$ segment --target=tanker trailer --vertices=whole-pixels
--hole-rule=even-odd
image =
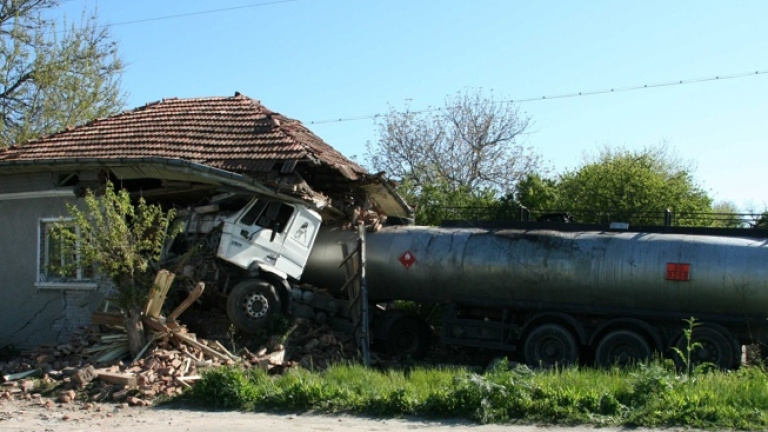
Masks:
[[[366,269],[370,300],[381,303],[402,299],[444,305],[441,336],[443,343],[522,352],[525,362],[532,365],[570,364],[580,360],[603,364],[624,363],[650,357],[654,351],[669,355],[672,347],[685,348],[684,320],[693,317],[697,321],[692,340],[701,344],[694,354],[696,363],[710,362],[726,369],[738,365],[742,345],[768,341],[768,231],[739,230],[651,228],[615,230],[572,224],[522,222],[495,228],[392,226],[366,236]],[[337,229],[322,229],[309,257],[302,281],[323,287],[342,287],[346,276],[338,264],[342,259],[340,243],[353,243],[355,233]],[[374,333],[380,340],[403,339],[426,343],[430,334],[415,317],[398,313],[373,322]],[[389,346],[397,349],[401,344],[390,342]]]

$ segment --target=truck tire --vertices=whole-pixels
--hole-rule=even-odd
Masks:
[[[691,343],[700,345],[691,351],[690,361],[693,366],[707,364],[711,364],[720,369],[731,369],[736,366],[740,356],[736,351],[735,342],[730,334],[725,334],[721,331],[712,327],[702,326],[693,329]],[[688,342],[684,335],[679,337],[675,345],[679,351],[686,355]],[[677,352],[675,355],[675,361],[679,367],[684,367],[684,361]]]
[[[603,337],[597,346],[595,353],[595,363],[599,366],[607,367],[616,365],[619,366],[626,366],[650,358],[652,353],[650,346],[644,337],[635,331],[629,330],[616,330],[609,333]]]
[[[232,290],[227,299],[227,313],[230,320],[238,329],[246,333],[254,333],[263,328],[277,315],[281,312],[281,301],[273,285],[261,279],[248,279],[237,284]]]
[[[524,354],[526,363],[532,367],[543,367],[564,366],[575,364],[578,359],[579,350],[577,342],[573,335],[563,326],[556,324],[545,324],[536,327],[529,333],[525,340],[524,347]]]
[[[407,316],[398,319],[390,325],[383,338],[383,346],[385,353],[394,356],[408,356],[414,359],[419,359],[424,357],[429,351],[431,344],[431,329],[427,323],[417,318]]]

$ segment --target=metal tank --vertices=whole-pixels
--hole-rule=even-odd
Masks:
[[[567,304],[601,308],[626,308],[686,313],[768,317],[768,239],[683,234],[600,231],[560,231],[544,229],[476,229],[397,226],[385,228],[366,237],[367,278],[370,298],[378,300],[409,300],[446,303],[451,302],[495,306]],[[301,281],[330,289],[341,287],[345,279],[340,242],[354,247],[356,236],[354,232],[327,228],[319,234]]]

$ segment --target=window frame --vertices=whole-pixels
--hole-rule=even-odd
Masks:
[[[52,278],[46,276],[45,267],[49,261],[48,250],[48,233],[51,226],[55,223],[68,222],[72,222],[73,218],[39,218],[37,225],[37,252],[36,279],[35,286],[39,289],[91,290],[99,288],[94,276],[92,277],[84,277],[84,268],[78,265],[76,279]],[[80,230],[75,226],[76,232]]]
[[[240,225],[252,227],[259,227],[273,231],[279,234],[283,233],[290,222],[296,211],[295,206],[276,200],[260,199],[252,205],[243,215],[239,217],[238,222]]]

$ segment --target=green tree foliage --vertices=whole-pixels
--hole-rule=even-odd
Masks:
[[[710,225],[714,227],[731,228],[744,228],[745,223],[737,206],[732,201],[721,201],[715,203],[712,208],[713,214],[709,216],[711,219]]]
[[[486,212],[490,209],[494,209],[497,205],[494,192],[490,190],[473,191],[466,187],[460,187],[456,188],[443,182],[439,182],[431,184],[426,184],[419,188],[417,193],[406,183],[402,189],[411,194],[405,194],[404,199],[416,208],[416,225],[438,225],[444,220],[454,220],[473,219],[477,211]]]
[[[712,200],[694,180],[689,166],[675,159],[664,147],[658,146],[635,151],[620,149],[603,148],[596,157],[574,170],[566,172],[555,181],[531,176],[519,185],[517,195],[521,203],[536,211],[566,211],[574,214],[578,221],[599,223],[609,221],[623,221],[638,225],[651,224],[660,225],[664,223],[664,212],[669,208],[676,216],[675,225],[702,225],[702,214],[712,212]],[[704,224],[712,225],[711,219]]]
[[[517,191],[516,196],[519,204],[531,210],[545,211],[560,209],[561,207],[557,180],[544,177],[537,173],[530,173],[523,178],[517,185]]]
[[[80,266],[96,266],[99,272],[111,279],[118,291],[120,305],[130,314],[139,313],[146,301],[154,276],[150,271],[150,265],[159,259],[165,236],[175,236],[178,232],[170,227],[175,215],[175,210],[164,211],[160,206],[147,204],[141,197],[135,206],[127,190],[123,189],[116,191],[111,183],[107,183],[104,193],[98,197],[89,189],[84,200],[84,210],[70,204],[67,208],[73,221],[63,221],[56,224],[53,233],[61,242],[67,250],[77,251]],[[63,268],[57,270],[66,275],[71,269]],[[70,265],[75,265],[74,260]]]
[[[83,13],[80,24],[61,22],[48,18],[59,4],[59,0],[0,0],[0,145],[20,144],[27,140],[93,119],[110,115],[122,108],[125,96],[119,88],[123,65],[117,51],[117,45],[111,38],[107,27],[98,25],[95,13]]]
[[[467,90],[448,97],[442,107],[418,112],[391,110],[377,122],[379,137],[376,143],[367,145],[366,162],[373,171],[384,171],[392,178],[401,181],[400,191],[417,207],[421,223],[438,223],[440,207],[481,206],[495,196],[503,196],[513,192],[515,184],[527,173],[540,170],[542,160],[532,149],[521,144],[519,139],[531,122],[511,103],[497,101],[480,90]]]

